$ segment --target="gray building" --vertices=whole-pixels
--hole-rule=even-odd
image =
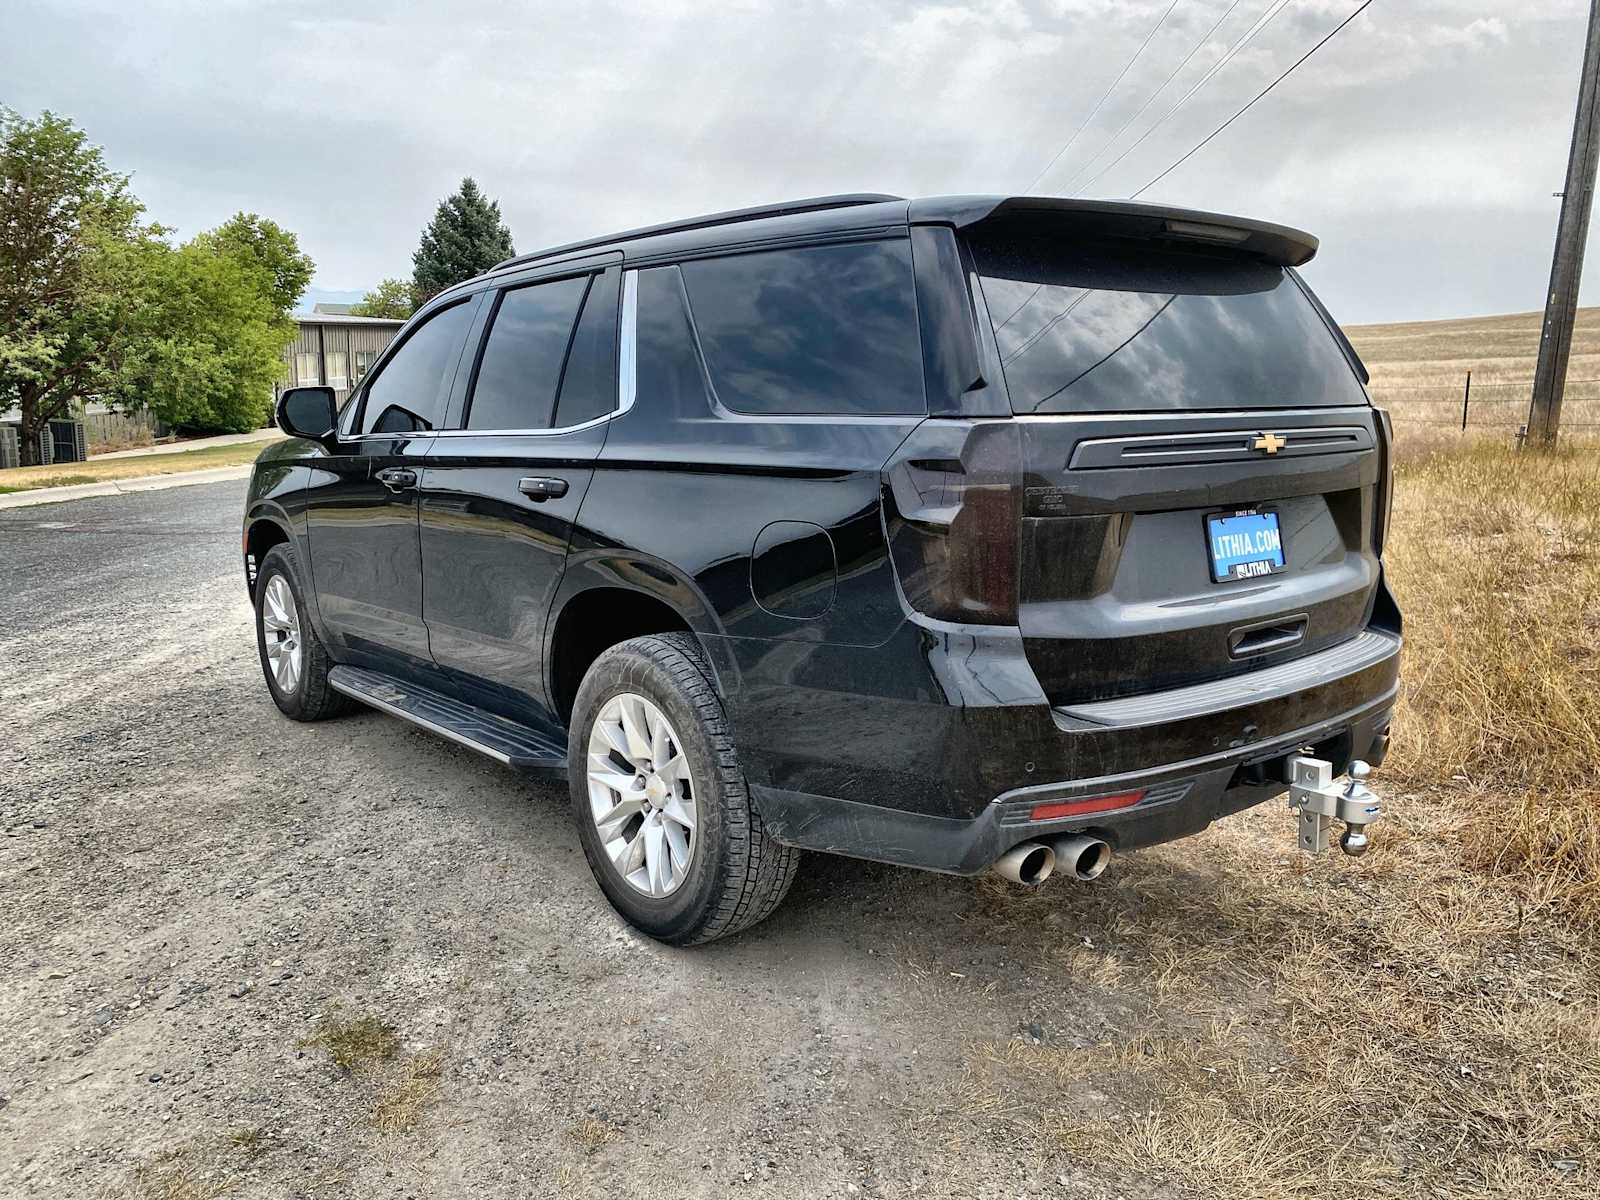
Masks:
[[[321,384],[333,387],[340,404],[367,372],[403,324],[401,320],[319,312],[293,314],[298,326],[298,334],[285,350],[286,382],[279,387]]]

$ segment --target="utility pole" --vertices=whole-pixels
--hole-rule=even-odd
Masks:
[[[1553,447],[1557,438],[1584,254],[1600,152],[1600,10],[1600,0],[1591,0],[1586,46],[1567,171],[1528,422],[1528,443],[1538,447]]]

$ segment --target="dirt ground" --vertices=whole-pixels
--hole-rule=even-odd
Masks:
[[[1060,976],[1046,952],[1080,944],[1072,885],[1062,884],[1036,925],[1007,924],[1002,886],[812,856],[778,916],[746,935],[708,948],[676,952],[641,939],[615,918],[592,883],[559,786],[528,779],[394,720],[368,713],[313,727],[288,722],[273,709],[260,678],[236,556],[238,483],[0,513],[0,701],[6,733],[0,752],[0,1193],[19,1196],[827,1196],[851,1194],[1128,1197],[1176,1194],[1158,1182],[1093,1168],[1027,1131],[1028,1098],[973,1104],[966,1056],[974,1043],[1091,1046],[1142,1019],[1126,995]],[[1104,1115],[1110,1099],[1087,1080],[1074,1093],[1086,1115]]]

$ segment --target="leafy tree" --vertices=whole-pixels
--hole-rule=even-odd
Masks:
[[[16,402],[21,410],[23,462],[36,462],[39,432],[48,420],[68,414],[74,401],[114,385],[134,315],[136,289],[129,285],[146,244],[159,237],[160,229],[141,225],[142,207],[128,190],[128,178],[109,169],[101,153],[71,121],[48,112],[31,121],[0,107],[0,408]]]
[[[413,284],[397,278],[388,278],[383,280],[373,289],[365,293],[360,302],[351,308],[352,315],[372,317],[380,317],[404,320],[413,314],[416,307],[413,298]]]
[[[209,431],[242,432],[262,427],[269,418],[273,404],[272,384],[282,376],[282,349],[295,335],[295,324],[278,305],[286,295],[282,273],[261,257],[256,246],[233,237],[225,225],[176,248],[161,242],[144,248],[137,284],[140,294],[137,343],[129,348],[118,388],[127,401],[146,404],[168,424]]]
[[[501,219],[498,203],[484,198],[473,178],[464,178],[459,190],[440,204],[431,222],[423,232],[419,247],[413,256],[414,272],[414,300],[419,304],[448,286],[479,274],[515,254],[510,233]]]
[[[196,241],[226,251],[243,255],[252,260],[267,273],[269,285],[267,294],[276,310],[285,316],[295,309],[313,276],[314,264],[311,258],[300,251],[297,236],[270,220],[253,213],[240,212],[216,229],[201,235]]]

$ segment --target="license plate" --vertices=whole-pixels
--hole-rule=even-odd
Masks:
[[[1208,549],[1213,581],[1220,582],[1260,577],[1284,571],[1286,565],[1277,511],[1250,509],[1209,515],[1206,519]]]

